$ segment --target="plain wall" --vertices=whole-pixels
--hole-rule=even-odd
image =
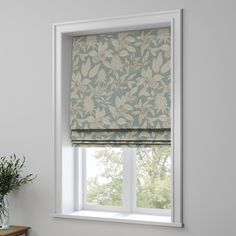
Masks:
[[[43,0],[39,1],[25,0],[0,0],[0,155],[12,154],[25,155],[27,159],[27,169],[37,173],[38,177],[33,183],[24,187],[11,195],[11,223],[16,224],[30,225],[32,229],[30,236],[60,236],[64,235],[103,236],[109,235],[138,236],[149,236],[153,235],[170,236],[236,236],[236,151],[235,138],[236,128],[235,124],[236,118],[236,79],[235,70],[236,58],[235,1],[225,0],[181,0],[177,1],[165,0],[62,0]],[[177,9],[184,8],[184,32],[183,36],[184,60],[184,100],[183,104],[184,134],[184,228],[175,228],[89,221],[56,219],[52,217],[54,206],[54,179],[53,134],[53,104],[52,55],[52,24],[56,22],[62,22],[93,18]]]

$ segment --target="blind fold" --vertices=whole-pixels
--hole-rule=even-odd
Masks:
[[[170,28],[161,28],[157,29],[153,29],[85,36],[73,38],[72,75],[71,88],[70,111],[71,140],[74,145],[84,145],[88,146],[101,145],[126,145],[130,146],[141,145],[163,144],[170,143],[171,119],[170,115],[171,107],[170,60]]]
[[[74,145],[87,146],[105,146],[103,145],[111,146],[122,145],[129,146],[151,145],[166,144],[170,144],[170,129],[160,130],[112,130],[108,131],[94,130],[72,130],[71,137]]]

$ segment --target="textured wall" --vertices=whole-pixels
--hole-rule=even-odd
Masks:
[[[27,155],[28,168],[39,174],[37,180],[11,196],[11,222],[19,224],[27,224],[32,226],[32,236],[59,236],[66,235],[75,236],[80,235],[87,236],[124,235],[149,236],[153,235],[172,236],[209,236],[236,235],[235,219],[236,203],[236,192],[235,188],[236,176],[235,141],[236,99],[235,60],[236,50],[235,11],[236,5],[234,1],[206,0],[191,1],[185,0],[174,1],[168,0],[122,0],[118,1],[106,0],[97,1],[93,0],[63,0],[59,1],[1,0],[0,5],[0,145],[0,155],[14,153]],[[53,196],[53,151],[52,114],[53,110],[52,97],[52,23],[67,21],[137,13],[142,12],[169,10],[184,7],[184,164],[184,216],[185,228],[181,229],[124,224],[55,219],[51,217],[54,203]]]

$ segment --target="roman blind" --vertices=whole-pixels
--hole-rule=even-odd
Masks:
[[[71,94],[70,101],[70,116],[71,138],[73,144],[78,146],[121,145],[133,146],[140,145],[153,145],[170,143],[171,129],[171,81],[170,74],[171,68],[170,27],[165,28],[150,29],[82,36],[73,38]]]

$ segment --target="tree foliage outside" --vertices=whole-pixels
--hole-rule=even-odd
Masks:
[[[171,209],[171,171],[170,148],[167,144],[162,146],[158,146],[151,148],[137,148],[136,153],[136,203],[137,207],[144,208]],[[87,180],[87,200],[89,204],[116,206],[122,206],[123,176],[123,169],[122,148],[98,148],[96,151],[94,156],[98,170],[95,175]]]
[[[114,206],[121,206],[122,204],[123,175],[123,169],[122,162],[123,164],[122,153],[122,149],[118,148],[98,148],[94,156],[96,160],[97,167],[99,171],[98,172],[95,177],[89,178],[87,182],[87,201],[92,204]],[[87,157],[90,158],[92,157]]]
[[[144,208],[171,209],[171,195],[170,197],[171,189],[171,175],[170,146],[165,145],[154,148],[138,148],[136,156],[136,174],[137,172],[136,189],[137,207]]]

